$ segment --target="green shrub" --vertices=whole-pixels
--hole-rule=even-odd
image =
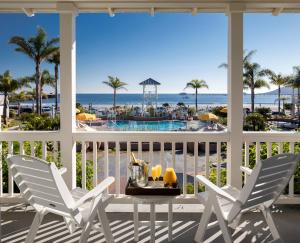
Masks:
[[[264,116],[258,113],[249,113],[251,114],[247,115],[245,119],[244,130],[249,131],[264,131],[266,128],[266,120]]]
[[[59,130],[60,126],[60,120],[58,116],[57,116],[53,118],[46,114],[39,115],[31,113],[25,113],[20,116],[22,130]]]
[[[89,191],[90,190],[93,188],[93,161],[89,160],[86,160],[86,187]],[[82,187],[82,155],[81,153],[77,153],[76,156],[76,183],[77,187]]]
[[[271,116],[272,111],[271,110],[269,107],[257,107],[256,109],[255,107],[255,112],[260,114],[265,118],[270,118]]]
[[[217,107],[213,107],[211,112],[216,115],[220,117],[225,117],[223,118],[227,117],[227,113],[223,112],[220,111],[225,107],[221,106],[215,106]]]
[[[291,110],[292,108],[292,103],[284,103],[283,106],[284,110]]]
[[[189,107],[188,109],[188,113],[191,117],[192,116],[196,113],[196,108],[194,107]]]

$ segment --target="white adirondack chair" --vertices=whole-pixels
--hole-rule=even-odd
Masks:
[[[205,184],[207,191],[198,194],[199,200],[204,204],[205,208],[197,231],[195,237],[195,242],[202,242],[203,240],[206,228],[210,228],[219,224],[222,231],[225,242],[232,242],[232,239],[229,227],[235,228],[238,224],[240,218],[243,213],[250,210],[255,209],[261,210],[269,227],[274,240],[280,240],[280,236],[277,230],[271,214],[270,207],[278,198],[289,182],[293,174],[300,159],[300,154],[281,154],[269,158],[257,164],[253,170],[245,167],[241,167],[242,171],[249,176],[244,186],[241,190],[228,186],[222,187],[223,188],[218,187],[203,176],[198,175],[197,180],[202,183]],[[213,211],[216,215],[217,219],[218,220],[209,224],[210,217]]]
[[[43,160],[33,157],[21,155],[8,156],[8,164],[12,172],[15,181],[19,188],[22,195],[31,205],[37,212],[34,219],[26,239],[26,243],[32,243],[44,216],[48,213],[53,213],[63,217],[68,229],[72,233],[78,228],[82,228],[82,233],[80,238],[80,242],[87,242],[92,227],[103,232],[107,242],[114,242],[112,234],[109,226],[109,222],[106,216],[105,209],[111,198],[106,194],[106,190],[114,181],[114,177],[108,177],[89,192],[80,188],[69,191],[61,175],[66,172],[66,168],[58,169],[54,163],[49,163]],[[101,224],[101,228],[94,226],[93,222],[97,214]]]

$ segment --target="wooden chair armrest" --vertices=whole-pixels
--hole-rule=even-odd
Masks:
[[[240,166],[240,170],[248,175],[252,175],[251,174],[253,170],[249,168],[244,166]]]
[[[196,178],[196,179],[202,183],[211,190],[213,191],[219,196],[232,202],[236,202],[236,199],[228,193],[219,187],[214,184],[205,177],[201,175],[197,175]]]
[[[63,167],[62,166],[59,170],[59,173],[62,175],[67,172],[67,168]]]
[[[75,203],[73,207],[72,208],[73,210],[77,208],[85,202],[100,195],[115,181],[114,177],[108,177],[104,180],[94,188],[82,197],[77,201]]]

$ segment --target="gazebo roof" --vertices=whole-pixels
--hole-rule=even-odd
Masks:
[[[139,83],[139,85],[160,85],[162,84],[157,81],[151,78],[149,78]]]

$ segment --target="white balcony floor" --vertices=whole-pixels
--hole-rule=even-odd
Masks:
[[[34,212],[29,208],[25,213],[24,208],[16,208],[8,210],[6,207],[2,207],[1,221],[2,229],[2,242],[23,242],[25,238],[32,220],[34,216]],[[300,205],[279,205],[273,209],[275,221],[283,241],[288,243],[299,242],[300,236]],[[270,233],[263,219],[262,215],[258,212],[252,212],[244,215],[239,226],[234,233],[234,242],[268,242],[272,240]],[[69,234],[61,218],[49,213],[45,218],[38,232],[36,242],[77,242],[80,234],[79,230],[72,235]],[[183,242],[185,243],[192,242],[202,213],[195,213],[174,213],[173,232],[173,242]],[[121,212],[123,213],[112,212],[108,214],[114,238],[116,242],[133,242],[133,230],[132,213]],[[217,227],[207,231],[205,242],[224,242],[220,231]],[[156,227],[156,242],[167,242],[167,227]],[[140,242],[149,242],[149,229],[145,225],[139,228],[140,238]],[[89,242],[105,242],[103,236],[98,232],[91,231]],[[168,214],[164,213],[157,213],[157,220],[166,220]],[[148,220],[148,213],[140,213],[140,220]]]

